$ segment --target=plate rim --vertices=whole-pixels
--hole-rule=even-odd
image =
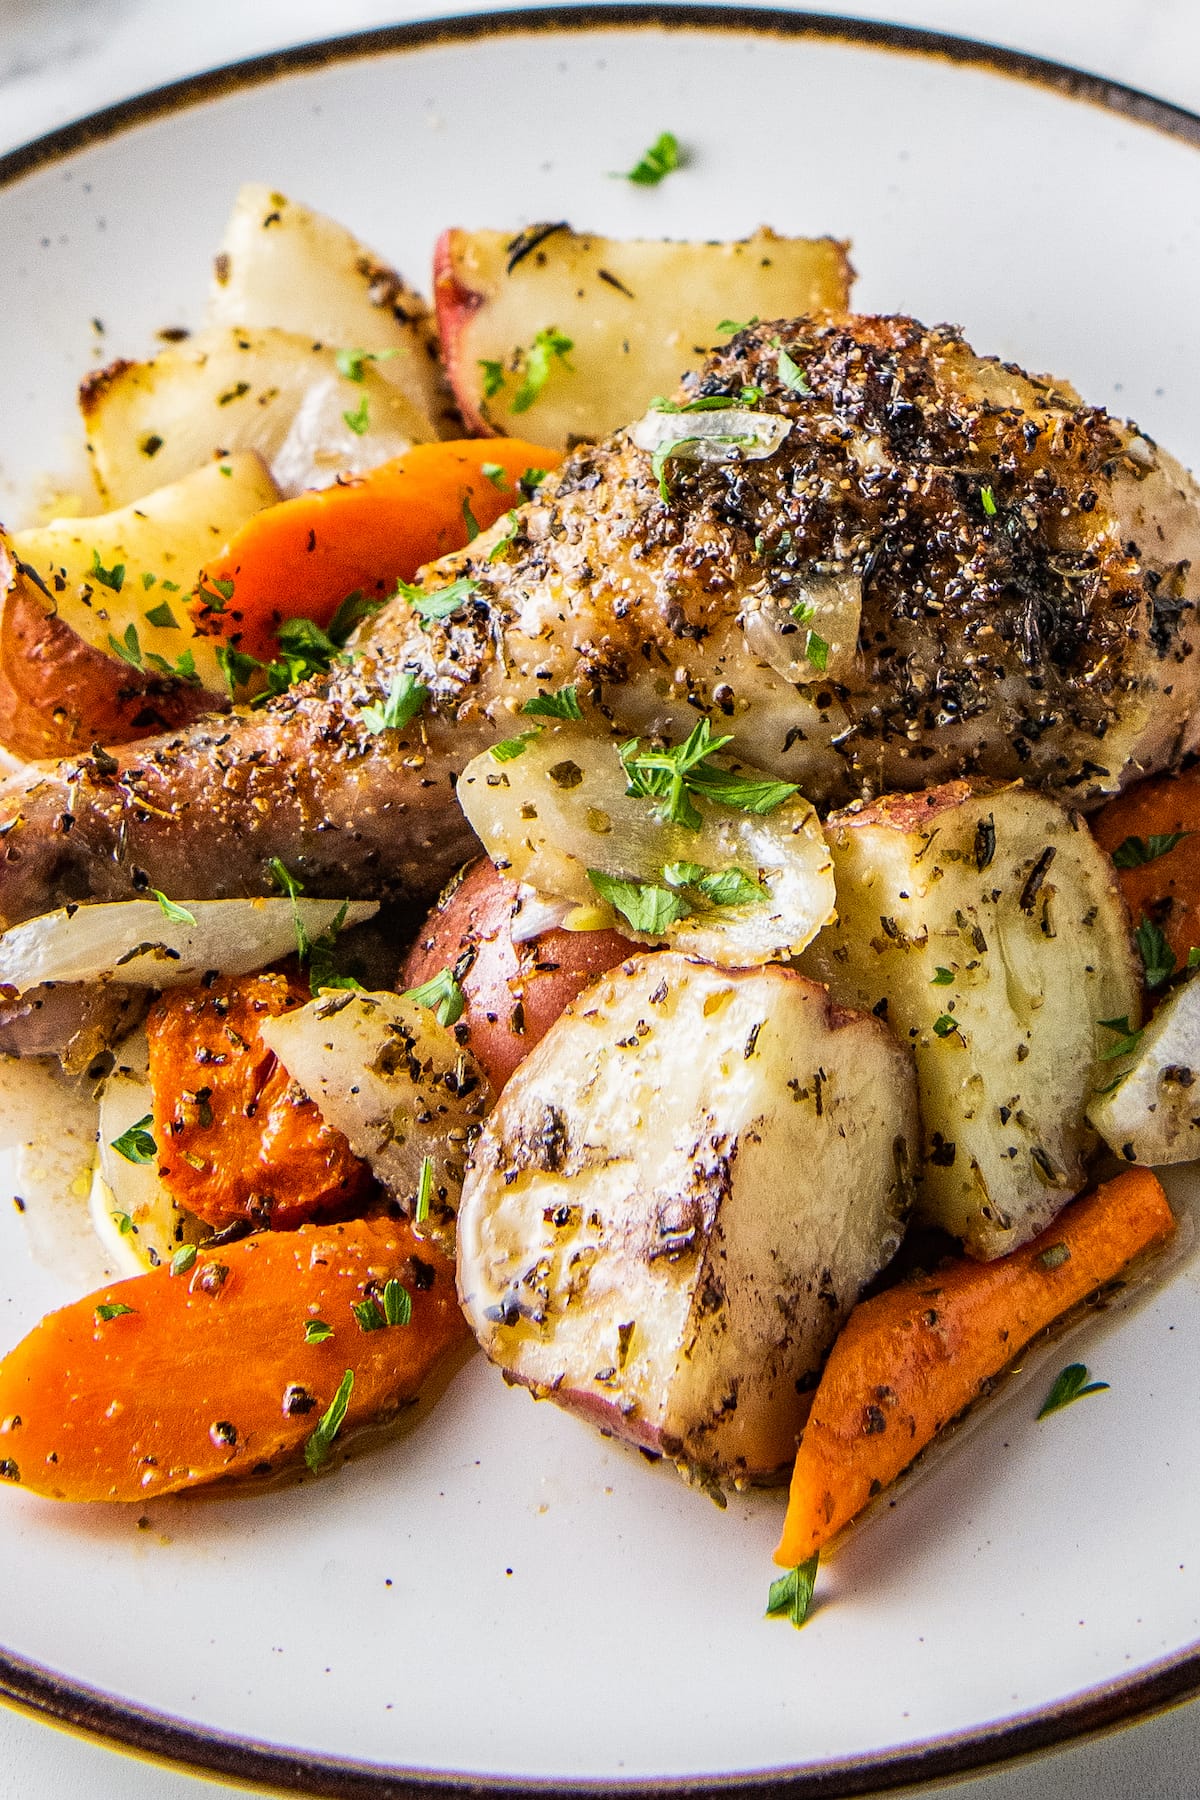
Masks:
[[[76,1681],[0,1646],[0,1701],[36,1719],[148,1760],[230,1780],[243,1787],[298,1793],[331,1800],[549,1800],[551,1796],[623,1800],[850,1800],[977,1773],[1137,1723],[1200,1694],[1200,1641],[1138,1670],[1021,1714],[879,1753],[724,1775],[642,1778],[511,1778],[360,1762],[210,1729]],[[1158,96],[1068,64],[973,38],[881,20],[782,8],[696,4],[689,0],[582,0],[575,4],[435,17],[337,35],[242,59],[147,90],[54,129],[0,155],[0,190],[126,131],[251,88],[345,62],[507,37],[638,30],[701,32],[814,39],[986,70],[1103,109],[1200,150],[1200,115]]]

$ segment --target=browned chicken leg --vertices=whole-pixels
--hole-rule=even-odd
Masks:
[[[707,713],[748,761],[797,783],[819,803],[926,784],[963,771],[1024,778],[1085,806],[1197,744],[1200,671],[1200,496],[1189,475],[1135,430],[1081,404],[1069,389],[975,356],[955,331],[898,318],[765,324],[741,333],[681,387],[678,402],[715,401],[734,438],[740,410],[786,420],[788,433],[771,455],[698,464],[679,450],[656,468],[625,432],[575,453],[526,510],[511,538],[499,527],[424,576],[429,591],[470,578],[456,611],[429,623],[398,598],[360,636],[357,660],[255,712],[208,720],[172,736],[65,763],[9,786],[1,804],[0,919],[9,923],[68,899],[111,898],[151,886],[188,898],[268,891],[267,861],[277,855],[316,893],[429,895],[473,846],[452,794],[456,771],[483,745],[509,733],[520,702],[538,689],[575,681],[601,728],[680,736]],[[425,715],[404,731],[369,732],[361,715],[404,669],[431,689]],[[828,613],[857,623],[857,637],[823,669],[798,649]],[[678,440],[687,437],[711,408],[677,415]]]

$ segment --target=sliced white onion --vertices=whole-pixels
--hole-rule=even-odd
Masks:
[[[425,1159],[431,1160],[428,1230],[433,1237],[451,1236],[469,1150],[491,1105],[491,1091],[482,1069],[429,1010],[393,992],[328,992],[305,1006],[262,1022],[260,1036],[318,1108],[328,1124],[342,1132],[390,1193],[414,1211]]]
[[[653,409],[629,428],[629,437],[637,447],[654,455],[669,448],[676,459],[706,462],[725,462],[738,459],[759,460],[775,454],[791,430],[791,421],[778,415],[735,407],[711,411],[684,411],[666,412]]]
[[[106,1079],[100,1096],[97,1152],[90,1199],[91,1218],[97,1236],[122,1273],[139,1274],[169,1261],[181,1243],[199,1241],[207,1232],[207,1226],[180,1210],[159,1178],[157,1157],[146,1163],[132,1162],[112,1147],[116,1141],[153,1111],[153,1096],[148,1073],[148,1043],[141,1030],[125,1041],[118,1064]]]
[[[837,576],[805,573],[788,586],[786,598],[762,593],[751,597],[744,606],[740,620],[747,649],[792,684],[805,685],[831,681],[852,685],[858,669],[857,646],[862,607],[862,580],[856,572],[848,571]]]
[[[0,985],[22,992],[46,982],[118,981],[128,985],[158,988],[194,983],[207,973],[243,974],[275,962],[296,948],[296,916],[312,940],[327,931],[345,903],[347,928],[375,915],[377,903],[308,899],[293,901],[283,898],[177,902],[193,922],[171,919],[157,901],[129,901],[67,907],[14,926],[0,937]]]
[[[575,902],[564,899],[543,897],[527,885],[521,884],[514,908],[510,930],[511,941],[515,944],[526,943],[562,926],[564,921],[576,908]]]

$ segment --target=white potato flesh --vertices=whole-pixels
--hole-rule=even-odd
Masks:
[[[1085,1114],[1113,1036],[1098,1021],[1140,1012],[1140,973],[1114,872],[1079,818],[1044,797],[1015,788],[988,792],[961,781],[917,795],[896,796],[826,821],[838,886],[839,918],[805,954],[804,971],[828,984],[839,1003],[879,1012],[916,1055],[924,1144],[916,1199],[920,1216],[961,1238],[969,1254],[990,1260],[1031,1238],[1084,1183],[1095,1139]]]
[[[534,733],[519,756],[499,762],[490,750],[473,759],[459,777],[456,792],[465,815],[495,863],[545,898],[565,898],[594,910],[601,896],[587,871],[662,888],[677,887],[689,912],[660,931],[639,933],[625,916],[604,921],[646,942],[660,941],[722,965],[743,966],[796,955],[834,914],[835,897],[831,858],[814,808],[797,794],[761,816],[698,798],[703,823],[697,831],[659,821],[653,801],[626,794],[628,782],[615,739],[597,736],[580,727],[561,725]],[[711,905],[698,887],[681,883],[677,868],[688,863],[712,874],[736,869],[763,889],[763,898],[732,905]],[[765,782],[758,772],[717,756],[710,763]]]
[[[202,569],[252,516],[276,502],[280,494],[260,457],[252,452],[241,452],[226,459],[227,476],[212,461],[127,505],[94,517],[59,519],[13,536],[15,554],[37,572],[52,598],[58,617],[91,646],[114,657],[114,642],[124,647],[126,659],[163,674],[158,658],[173,671],[184,653],[190,652],[200,684],[213,693],[226,693],[226,680],[216,660],[213,636],[197,632],[185,608]],[[137,636],[132,648],[126,636],[131,625]],[[107,579],[97,576],[97,562]]]
[[[443,419],[448,397],[438,351],[436,327],[428,303],[343,225],[257,182],[240,187],[215,262],[206,315],[207,325],[281,329],[338,347],[385,353],[374,365],[382,379],[405,395],[432,426]]]
[[[431,1160],[428,1233],[445,1239],[457,1210],[467,1157],[492,1100],[489,1085],[477,1062],[436,1019],[433,1012],[398,994],[327,992],[305,1006],[262,1022],[262,1039],[317,1106],[326,1122],[346,1136],[354,1153],[368,1162],[376,1178],[413,1213],[426,1158]]]
[[[22,993],[45,982],[116,982],[157,989],[194,983],[212,971],[232,976],[258,970],[296,951],[298,919],[312,940],[328,930],[345,908],[341,923],[348,928],[375,915],[378,903],[307,899],[233,899],[175,902],[191,919],[171,918],[157,900],[102,903],[66,907],[13,926],[0,937],[0,985]]]
[[[1127,1073],[1113,1091],[1096,1095],[1088,1109],[1088,1118],[1112,1151],[1126,1161],[1152,1165],[1170,1164],[1200,1158],[1200,984],[1192,981],[1176,989],[1162,1001],[1145,1028]],[[1108,1049],[1115,1049],[1122,1039],[1109,1033]]]
[[[727,972],[667,952],[639,956],[594,984],[559,1019],[507,1083],[473,1153],[458,1223],[460,1299],[483,1349],[507,1377],[584,1414],[615,1434],[716,1479],[770,1479],[789,1467],[821,1364],[849,1308],[898,1245],[907,1198],[908,1158],[918,1131],[910,1056],[876,1020],[836,1010],[824,989],[781,967]]]
[[[743,240],[717,243],[617,240],[555,228],[525,255],[520,246],[542,228],[518,236],[498,231],[449,231],[439,246],[435,278],[438,314],[448,371],[464,416],[480,419],[502,434],[529,436],[562,449],[579,440],[596,440],[638,418],[655,395],[672,393],[682,375],[719,341],[723,322],[784,318],[848,307],[851,274],[845,245],[832,239],[781,238],[764,228]],[[552,356],[548,378],[527,410],[516,410],[529,351],[537,333],[552,328],[572,342],[565,357]],[[504,384],[489,398],[483,393],[481,362],[499,364]]]
[[[429,417],[380,373],[382,364],[364,363],[360,382],[339,373],[335,346],[281,330],[214,327],[139,363],[118,363],[88,378],[80,388],[80,405],[98,483],[110,506],[121,506],[214,460],[225,460],[236,451],[254,451],[263,459],[282,494],[287,498],[306,488],[331,486],[339,474],[360,474],[437,435]]]
[[[148,1046],[145,1034],[139,1031],[125,1041],[116,1065],[106,1079],[100,1092],[97,1153],[90,1203],[93,1228],[123,1274],[138,1274],[167,1262],[184,1243],[200,1241],[209,1228],[179,1209],[158,1176],[157,1157],[147,1162],[131,1161],[112,1146],[134,1126],[143,1125],[153,1110],[153,1096],[148,1073]]]

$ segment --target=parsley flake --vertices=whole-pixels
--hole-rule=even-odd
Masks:
[[[305,1460],[310,1471],[315,1472],[328,1460],[333,1442],[344,1423],[354,1383],[354,1371],[347,1368],[332,1401],[305,1445]]]
[[[984,513],[989,517],[996,517],[997,507],[993,490],[990,485],[983,485],[980,490],[980,498]]]
[[[767,890],[757,881],[735,866],[720,870],[710,870],[691,862],[678,862],[663,866],[662,877],[671,888],[685,888],[698,894],[714,906],[723,907],[760,903],[770,898]]]
[[[729,735],[713,739],[709,720],[701,719],[682,746],[642,752],[637,738],[622,746],[619,753],[629,782],[626,792],[629,796],[651,798],[658,802],[655,811],[660,821],[698,830],[703,820],[692,798],[700,794],[719,804],[760,815],[771,811],[798,792],[797,785],[744,775],[710,766],[707,759],[733,741]]]
[[[502,465],[494,462],[486,462],[480,465],[480,473],[494,486],[502,491],[508,487],[506,472]]]
[[[526,700],[520,709],[523,714],[530,716],[541,716],[570,721],[580,721],[582,717],[575,684],[570,684],[549,693],[540,693]]]
[[[187,1244],[182,1246],[175,1252],[170,1261],[169,1272],[172,1277],[178,1277],[190,1271],[197,1259],[197,1246],[193,1244]]]
[[[461,509],[462,516],[467,535],[467,542],[471,543],[479,536],[480,528],[471,508],[471,497],[469,491],[463,498]]]
[[[683,897],[672,889],[613,876],[597,869],[587,869],[588,879],[599,895],[627,920],[633,930],[653,936],[661,935],[669,925],[690,914],[692,909]]]
[[[144,667],[144,659],[136,626],[131,622],[127,627],[122,639],[118,640],[112,633],[108,633],[108,642],[113,654],[140,672]]]
[[[947,1038],[959,1030],[958,1023],[950,1013],[942,1013],[933,1023],[933,1031],[940,1038]]]
[[[954,976],[951,970],[941,966],[937,966],[931,984],[941,986],[952,985],[954,981]]]
[[[1106,1382],[1088,1382],[1089,1371],[1083,1363],[1074,1363],[1065,1367],[1057,1377],[1036,1416],[1040,1420],[1072,1403],[1080,1397],[1108,1389],[1110,1384]]]
[[[97,1322],[106,1322],[120,1316],[133,1314],[136,1310],[123,1303],[116,1302],[112,1303],[101,1303],[95,1307],[94,1314]]]
[[[333,1327],[320,1318],[311,1318],[305,1321],[304,1330],[304,1340],[306,1344],[319,1344],[330,1340],[334,1335]]]
[[[344,411],[342,415],[344,421],[348,428],[357,436],[362,436],[367,432],[369,425],[369,417],[368,396],[363,392],[357,407],[352,411]]]
[[[495,762],[504,763],[515,759],[523,754],[530,744],[540,735],[542,727],[535,726],[518,735],[499,742],[490,747],[489,753]]]
[[[172,922],[190,926],[194,926],[197,922],[194,914],[184,907],[172,901],[162,892],[158,890],[150,889],[153,896],[157,901],[166,918]]]
[[[426,1155],[422,1160],[417,1188],[414,1218],[417,1223],[424,1222],[428,1216],[434,1185],[434,1167],[432,1158]]]
[[[785,348],[780,345],[777,356],[777,371],[780,381],[790,390],[801,395],[810,395],[812,391],[802,370]]]
[[[723,319],[716,327],[717,333],[721,335],[733,335],[756,326],[760,321],[758,315],[754,315],[748,320],[739,322],[731,319]]]
[[[1151,863],[1170,852],[1182,841],[1196,833],[1182,830],[1171,834],[1153,834],[1144,840],[1138,836],[1127,836],[1112,854],[1113,865],[1120,869],[1131,869]]]
[[[179,629],[178,623],[168,602],[164,601],[145,612],[144,617],[149,624],[161,629]]]
[[[1146,986],[1151,990],[1161,986],[1167,981],[1175,968],[1176,958],[1160,927],[1144,915],[1135,932],[1136,941],[1143,961]]]
[[[111,569],[107,569],[101,564],[98,551],[94,549],[90,574],[97,583],[116,593],[121,593],[126,573],[126,565],[122,563],[114,564]]]
[[[110,1147],[131,1164],[146,1165],[153,1161],[157,1155],[157,1145],[150,1128],[153,1122],[153,1113],[147,1113],[112,1141]]]
[[[574,347],[573,340],[552,326],[538,332],[531,347],[523,354],[523,376],[521,384],[512,401],[511,411],[518,414],[529,410],[540,395],[549,377],[555,359],[570,371],[571,366],[566,360],[568,354]]]
[[[819,1550],[805,1562],[791,1569],[788,1573],[772,1582],[769,1592],[766,1617],[788,1617],[797,1630],[805,1624],[810,1614],[819,1563]]]
[[[669,131],[662,131],[631,169],[618,177],[637,185],[656,186],[668,175],[681,167],[683,161],[677,137]]]
[[[387,697],[382,707],[373,705],[362,707],[360,715],[366,728],[375,735],[387,730],[402,730],[420,713],[428,697],[428,688],[407,671],[402,671],[392,679]]]
[[[460,577],[444,588],[429,592],[403,581],[397,583],[397,595],[406,599],[420,618],[426,630],[432,622],[444,620],[459,610],[476,591],[477,583],[469,577]]]
[[[453,971],[448,966],[426,982],[405,992],[403,997],[427,1009],[434,1010],[438,1023],[447,1028],[457,1023],[465,1009],[465,997]]]
[[[1117,1042],[1099,1053],[1099,1060],[1104,1061],[1117,1059],[1136,1052],[1143,1036],[1144,1028],[1132,1028],[1127,1016],[1113,1019],[1096,1021],[1100,1027],[1117,1034]]]
[[[335,364],[340,375],[359,384],[365,380],[365,363],[370,362],[378,362],[390,359],[400,354],[399,349],[393,348],[376,351],[371,351],[356,348],[352,349],[339,349],[335,355]]]
[[[482,385],[484,399],[494,398],[505,385],[506,376],[502,362],[483,359],[479,359],[478,366],[483,370]]]

